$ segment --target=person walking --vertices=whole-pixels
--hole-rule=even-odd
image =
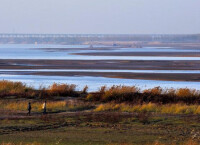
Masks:
[[[30,117],[32,106],[31,108],[31,103],[29,101],[27,109],[28,111],[27,115],[29,115]]]
[[[43,109],[43,114],[44,114],[48,113],[46,111],[46,101],[45,101],[42,107]]]

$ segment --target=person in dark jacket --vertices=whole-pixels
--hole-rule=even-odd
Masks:
[[[31,103],[29,101],[27,109],[28,111],[27,115],[29,115],[30,117],[31,111],[32,107],[31,109]]]

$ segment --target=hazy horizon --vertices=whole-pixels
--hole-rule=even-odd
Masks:
[[[200,8],[199,10],[200,0],[162,0],[164,1],[156,0],[83,0],[58,0],[60,1],[52,0],[36,0],[32,1],[22,0],[0,0],[1,3],[0,8],[0,18],[1,22],[0,33],[30,33],[53,34],[200,34]]]

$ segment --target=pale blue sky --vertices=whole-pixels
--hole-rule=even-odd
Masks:
[[[56,33],[101,33],[124,34],[172,34],[176,33],[180,34],[193,33],[200,33],[200,0],[0,0],[0,33]]]

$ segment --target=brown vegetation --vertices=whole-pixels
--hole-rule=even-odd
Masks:
[[[104,103],[106,104],[101,104],[94,110],[97,111],[109,111],[126,112],[143,113],[147,112],[152,113],[169,114],[200,114],[200,105],[194,105],[176,104],[172,104],[160,105],[152,103],[145,104],[139,105],[133,105],[122,103],[123,104],[109,103]]]
[[[90,101],[111,102],[115,101],[113,102],[119,103],[126,102],[132,104],[142,104],[149,103],[166,104],[173,103],[194,104],[200,104],[200,91],[188,89],[189,88],[183,88],[175,90],[176,89],[165,89],[165,90],[159,87],[154,87],[156,88],[149,89],[142,91],[138,88],[134,86],[115,86],[115,85],[109,88],[105,87],[107,86],[102,86],[99,90],[99,91],[91,93],[87,93],[88,88],[86,85],[81,92],[76,90],[76,85],[72,84],[59,84],[55,83],[52,85],[46,88],[42,88],[42,87],[38,90],[35,89],[31,87],[29,87],[24,84],[20,82],[14,82],[8,81],[2,80],[4,81],[0,81],[0,96],[1,98],[9,96],[23,97],[28,98],[38,98],[36,97],[48,99],[50,97],[60,96],[67,97],[67,96],[74,97],[86,96],[86,100]]]
[[[133,104],[153,103],[163,104],[174,103],[194,104],[200,104],[200,92],[196,90],[192,90],[187,88],[183,88],[175,90],[176,89],[170,89],[164,90],[160,87],[156,87],[151,89],[145,90],[142,92],[137,88],[136,87],[122,86],[113,86],[107,89],[104,85],[98,92],[88,94],[87,98],[85,99],[92,101],[109,102],[113,101],[119,103],[123,102],[127,102]]]
[[[78,94],[78,92],[76,90],[76,85],[72,84],[68,85],[69,84],[57,84],[55,83],[47,88],[41,86],[39,90],[37,90],[31,87],[29,87],[24,84],[20,82],[14,82],[8,81],[2,80],[4,81],[0,81],[0,96],[3,97],[9,96],[24,97],[39,97],[44,98],[54,96],[77,96]]]

